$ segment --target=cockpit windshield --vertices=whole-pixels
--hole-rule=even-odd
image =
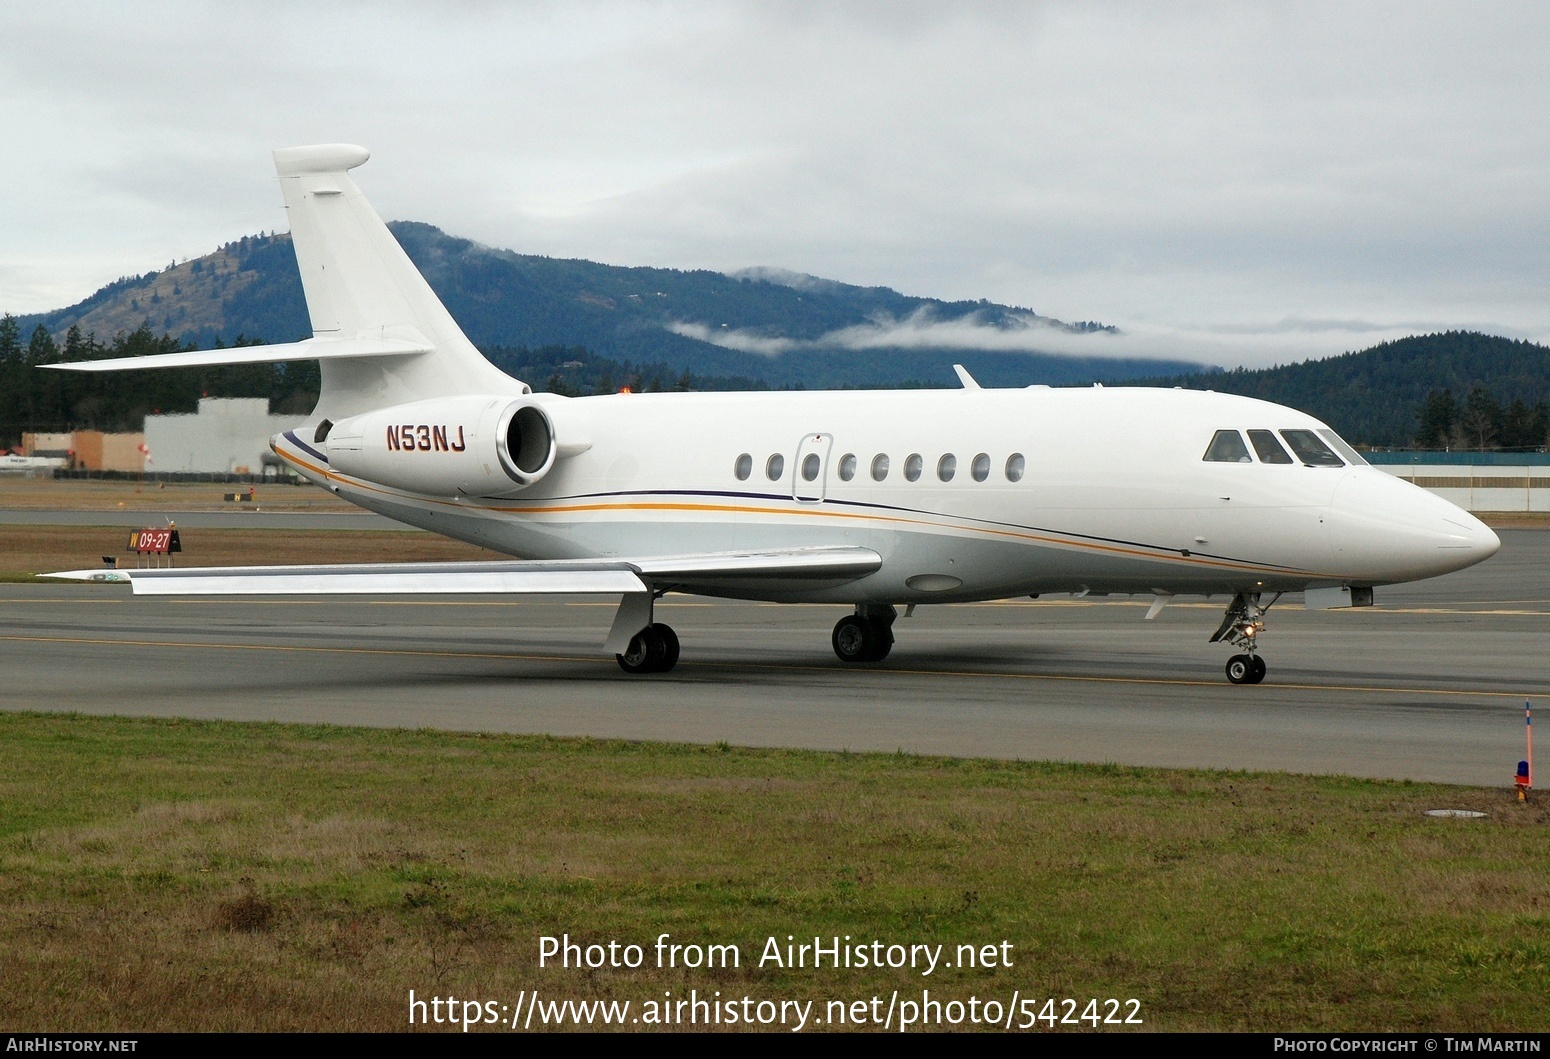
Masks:
[[[1368,462],[1353,448],[1347,443],[1332,429],[1324,428],[1316,432],[1338,453],[1349,463],[1356,466],[1369,466]]]
[[[1218,430],[1213,437],[1203,458],[1204,462],[1248,463],[1252,461],[1247,448],[1240,433],[1235,430]]]
[[[1259,429],[1248,431],[1250,439],[1261,462],[1268,464],[1290,464],[1294,462],[1278,442],[1271,430]]]
[[[1316,467],[1344,467],[1344,462],[1313,430],[1299,429],[1287,429],[1280,432],[1298,458],[1306,465]]]

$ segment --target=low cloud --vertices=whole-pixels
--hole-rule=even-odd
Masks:
[[[1386,322],[1355,319],[1284,319],[1276,321],[1173,326],[1140,323],[1102,331],[1082,331],[1032,314],[1008,314],[991,323],[979,312],[952,319],[940,319],[925,307],[904,318],[879,317],[868,322],[837,329],[809,341],[766,332],[680,321],[666,325],[671,332],[730,349],[772,357],[799,350],[955,349],[1009,354],[1037,353],[1089,357],[1179,360],[1229,367],[1266,367],[1336,356],[1413,335],[1463,329],[1543,341],[1545,335],[1519,332],[1488,323],[1415,320]]]
[[[844,349],[849,350],[904,349],[955,349],[1012,352],[1058,352],[1049,345],[1053,336],[1074,334],[1067,325],[1028,313],[1001,313],[995,323],[986,319],[984,313],[974,312],[953,319],[941,319],[928,307],[922,307],[903,319],[881,315],[865,323],[833,330],[813,340],[800,340],[753,330],[711,326],[700,323],[677,321],[665,325],[671,332],[731,349],[774,357],[797,349]]]
[[[761,334],[753,331],[729,328],[724,325],[718,329],[699,323],[675,321],[664,325],[669,332],[729,349],[773,357],[792,350],[802,348],[817,348],[824,343],[807,343],[792,339]]]

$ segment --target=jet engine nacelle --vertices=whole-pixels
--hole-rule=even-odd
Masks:
[[[561,448],[551,414],[532,397],[470,396],[416,402],[363,414],[330,426],[322,440],[332,468],[347,475],[397,489],[431,495],[510,495],[541,481],[559,458],[590,447],[584,442]]]

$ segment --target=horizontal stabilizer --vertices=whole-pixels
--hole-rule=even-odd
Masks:
[[[43,575],[68,580],[131,584],[136,595],[432,594],[604,594],[648,592],[656,584],[713,588],[720,582],[771,579],[853,580],[879,568],[882,558],[870,549],[848,547],[606,560],[553,560],[394,564],[347,564],[300,566],[78,570]]]
[[[311,338],[297,343],[246,346],[165,354],[43,365],[52,369],[87,372],[104,372],[143,369],[204,367],[309,360],[328,360],[358,358],[411,356],[430,352],[432,347],[423,340],[372,338],[330,338]]]

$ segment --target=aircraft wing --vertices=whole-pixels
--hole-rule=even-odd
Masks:
[[[136,595],[437,594],[620,594],[620,604],[603,649],[617,654],[625,651],[633,636],[651,624],[654,595],[668,589],[711,592],[740,589],[776,578],[844,584],[877,570],[883,562],[877,552],[861,547],[833,547],[596,560],[521,560],[478,562],[191,568],[77,570],[42,575],[47,577],[103,583],[129,583]]]
[[[427,594],[585,594],[644,593],[659,589],[714,589],[722,584],[779,579],[818,580],[843,584],[879,569],[882,558],[873,550],[856,547],[832,547],[593,560],[515,560],[505,561],[138,569],[96,569],[49,573],[46,577],[95,582],[129,583],[136,595]]]

